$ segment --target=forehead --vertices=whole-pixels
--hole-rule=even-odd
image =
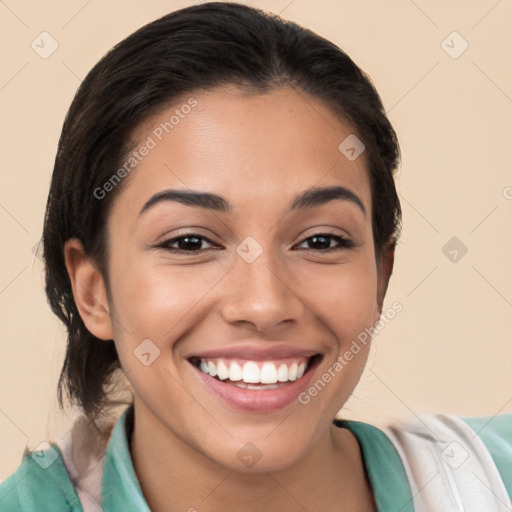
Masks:
[[[355,160],[350,160],[338,148],[347,137],[354,136],[354,128],[342,119],[322,101],[294,88],[277,89],[261,94],[245,94],[233,87],[223,87],[208,91],[198,91],[185,96],[149,119],[135,130],[133,151],[138,151],[140,160],[129,176],[120,202],[138,208],[153,194],[167,188],[193,189],[217,193],[224,196],[237,208],[255,202],[269,206],[269,197],[275,203],[289,202],[289,198],[307,188],[341,185],[355,192],[369,212],[371,208],[371,195],[366,163],[365,153]],[[149,150],[141,151],[145,145]]]

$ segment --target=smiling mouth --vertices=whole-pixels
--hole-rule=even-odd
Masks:
[[[228,357],[202,358],[196,356],[189,358],[189,362],[203,373],[221,382],[245,389],[259,390],[280,388],[298,380],[305,374],[320,363],[323,357],[320,353],[307,358],[303,357],[292,357],[279,359],[261,360],[254,360],[240,359]]]

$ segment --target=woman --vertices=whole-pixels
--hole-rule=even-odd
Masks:
[[[1,510],[208,511],[336,511],[506,510],[512,488],[510,415],[493,420],[486,428],[451,416],[425,417],[418,424],[381,431],[367,424],[334,419],[361,377],[370,345],[367,335],[381,316],[400,227],[401,211],[393,179],[399,156],[398,142],[371,81],[341,49],[306,29],[241,4],[209,3],[174,12],[138,30],[108,53],[86,77],[73,101],[63,127],[48,200],[44,231],[47,294],[53,309],[68,329],[67,351],[59,385],[60,403],[67,397],[85,412],[67,442],[25,455],[21,466],[0,488]],[[115,404],[114,388],[121,371],[129,383],[134,400],[112,424],[108,413]]]

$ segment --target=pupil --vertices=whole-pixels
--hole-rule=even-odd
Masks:
[[[180,249],[193,249],[191,250],[199,249],[201,245],[201,241],[196,237],[184,237],[178,241],[178,246],[179,244]],[[194,242],[189,242],[192,240]]]
[[[318,241],[322,241],[325,243],[320,243],[320,248],[329,248],[330,242],[330,241],[327,237],[321,236],[313,236],[311,239],[311,243],[314,244],[318,242]]]

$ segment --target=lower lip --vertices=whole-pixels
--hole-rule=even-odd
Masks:
[[[206,374],[199,369],[192,365],[199,378],[207,387],[210,391],[219,397],[231,406],[243,410],[249,411],[268,412],[277,410],[285,407],[296,400],[298,396],[306,389],[312,377],[314,369],[318,363],[314,363],[301,378],[295,381],[278,388],[270,389],[255,390],[240,388],[236,386],[216,379]]]

